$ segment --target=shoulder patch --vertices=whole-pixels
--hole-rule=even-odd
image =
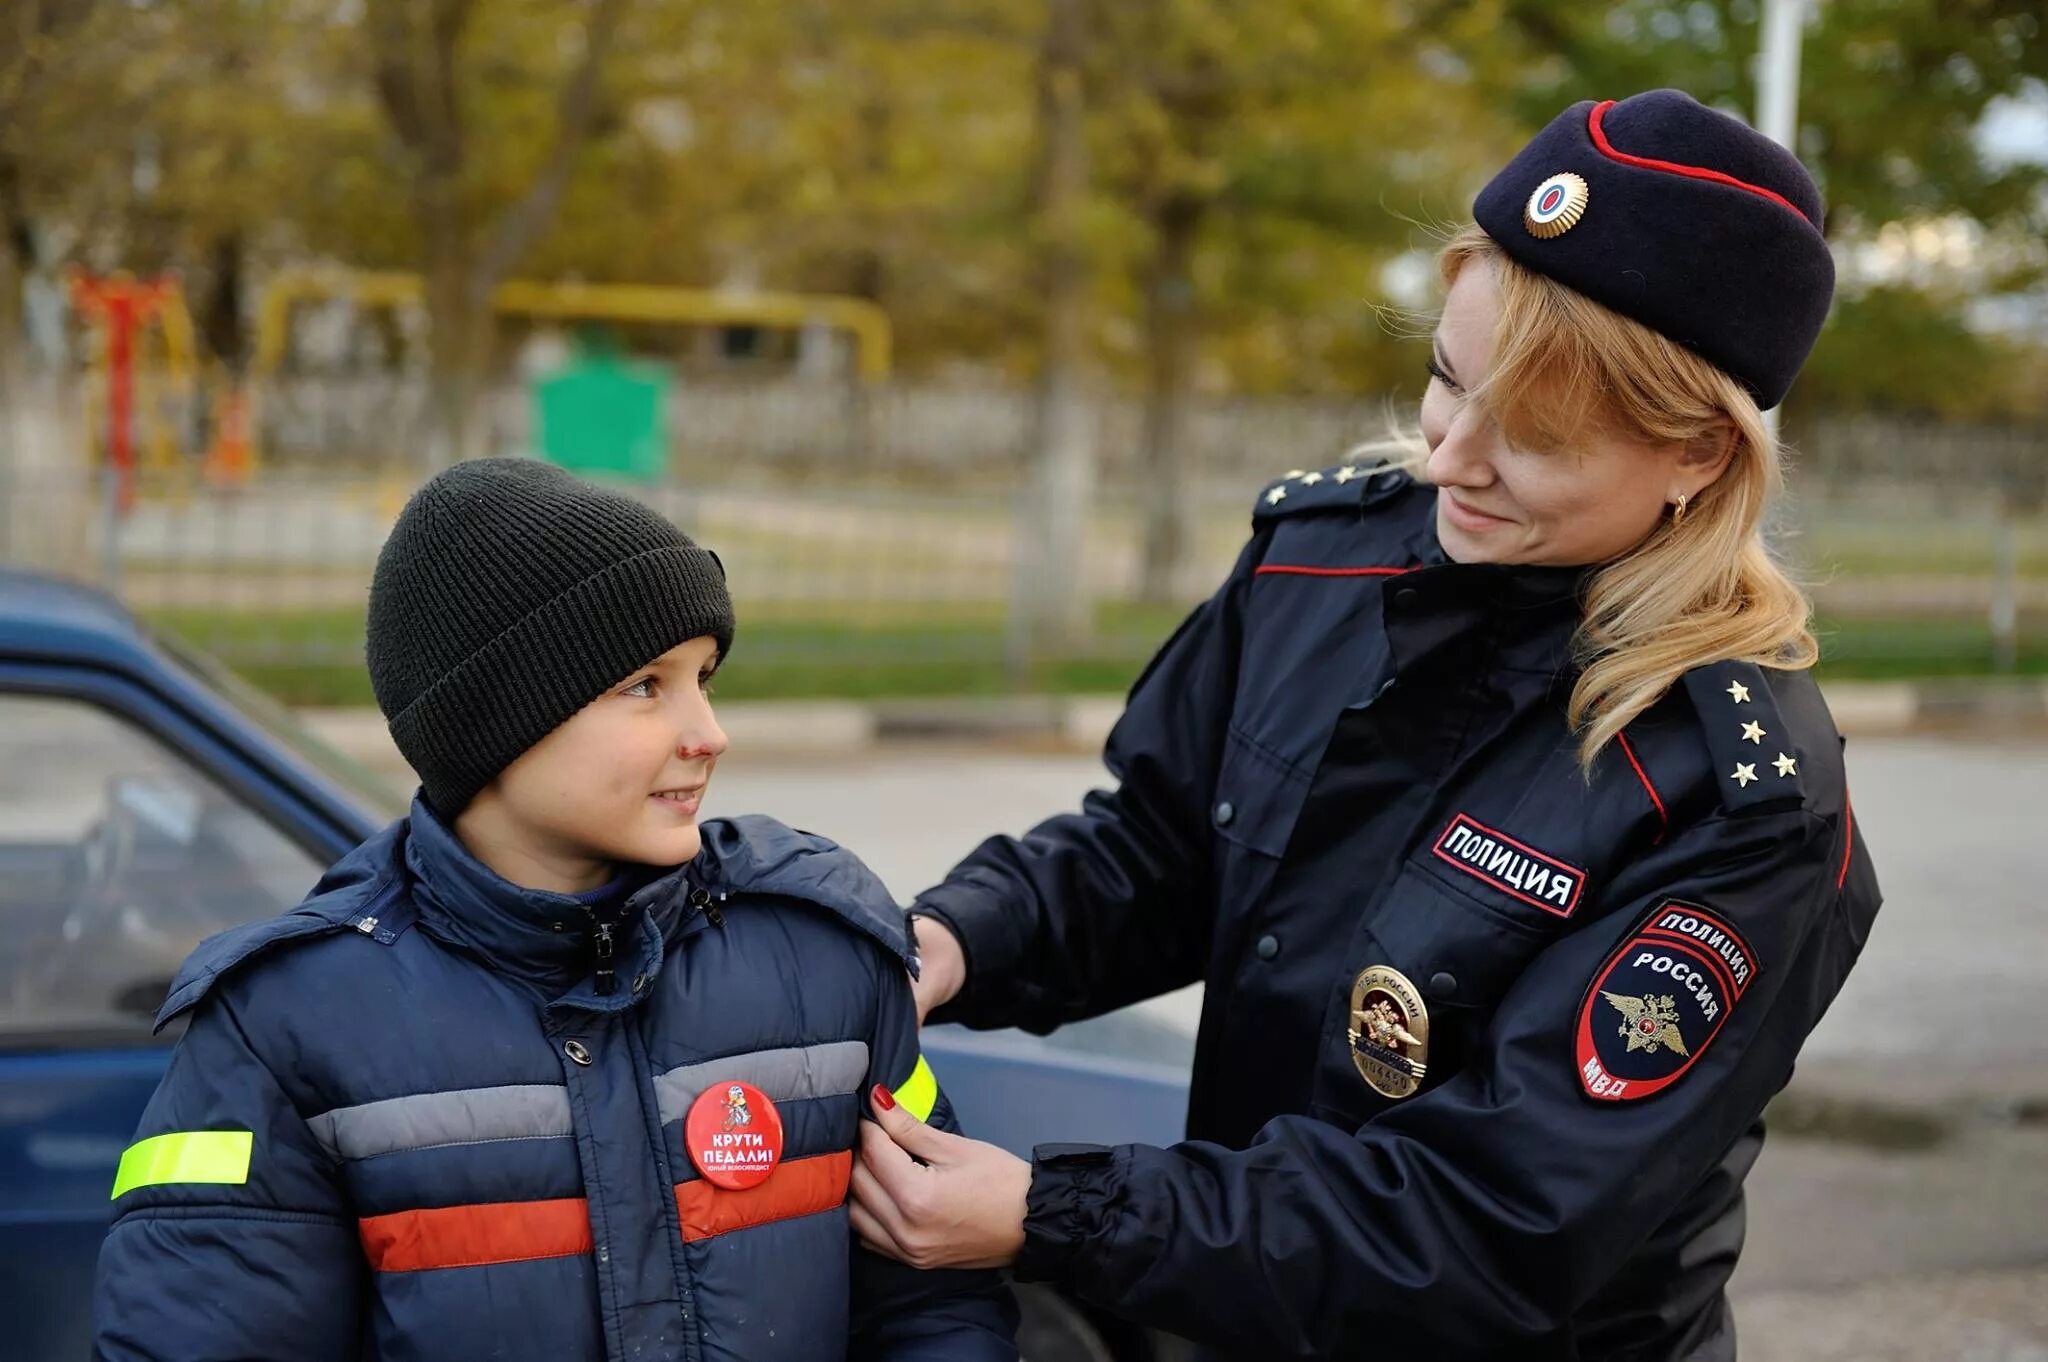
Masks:
[[[1254,523],[1310,511],[1338,508],[1363,508],[1394,494],[1413,481],[1408,473],[1382,465],[1351,463],[1316,471],[1292,470],[1264,487],[1254,505]]]
[[[1620,1102],[1650,1097],[1677,1082],[1707,1050],[1756,975],[1757,963],[1745,940],[1724,918],[1703,907],[1675,899],[1662,900],[1603,965],[1583,999],[1576,1024],[1575,1058],[1583,1093],[1597,1101]]]
[[[1724,661],[1691,670],[1683,678],[1699,719],[1714,766],[1724,806],[1732,811],[1790,800],[1803,802],[1806,792],[1799,773],[1800,753],[1774,700],[1763,670],[1750,662]]]

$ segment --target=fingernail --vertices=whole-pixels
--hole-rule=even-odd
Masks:
[[[893,1110],[896,1106],[896,1102],[891,1093],[882,1085],[878,1084],[873,1087],[871,1096],[874,1103],[877,1108],[884,1111]]]

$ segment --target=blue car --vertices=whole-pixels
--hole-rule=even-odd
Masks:
[[[403,800],[312,739],[277,706],[204,658],[149,634],[117,602],[83,587],[0,569],[0,1312],[9,1362],[82,1358],[89,1349],[92,1280],[116,1166],[162,1073],[177,1027],[152,1037],[150,1021],[182,959],[206,935],[295,905],[327,865],[403,809]],[[1022,1153],[1043,1140],[1172,1142],[1184,1118],[1187,1038],[1127,1014],[1067,1030],[1054,1040],[936,1028],[925,1042],[969,1131]],[[1158,1362],[1183,1355],[1174,1341],[1123,1329],[1047,1292],[1026,1288],[1023,1346],[1031,1362]]]

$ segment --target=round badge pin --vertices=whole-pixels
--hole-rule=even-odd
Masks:
[[[1427,1007],[1415,986],[1398,970],[1378,964],[1360,972],[1352,990],[1349,1038],[1355,1066],[1368,1084],[1380,1094],[1397,1100],[1417,1092],[1426,1074],[1429,1034]]]
[[[1558,237],[1568,231],[1582,219],[1589,203],[1590,191],[1586,180],[1575,173],[1565,172],[1548,177],[1533,191],[1525,208],[1525,226],[1532,235],[1546,239]]]
[[[706,1181],[725,1190],[744,1190],[758,1185],[770,1176],[781,1159],[785,1139],[780,1114],[768,1097],[752,1084],[740,1081],[719,1081],[706,1088],[690,1107],[684,1126],[685,1143],[691,1160]]]

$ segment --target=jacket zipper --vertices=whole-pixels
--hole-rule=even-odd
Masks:
[[[594,946],[596,961],[596,992],[601,995],[611,995],[616,990],[616,976],[613,962],[615,949],[614,924],[608,921],[599,920],[593,911],[592,918],[595,924]]]

